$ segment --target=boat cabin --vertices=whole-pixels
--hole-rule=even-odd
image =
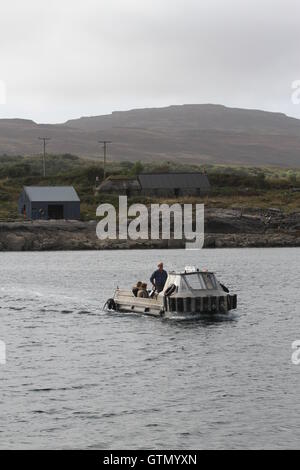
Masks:
[[[166,292],[172,285],[176,285],[176,289],[175,294],[179,293],[184,295],[199,294],[201,295],[201,291],[203,291],[203,295],[207,295],[207,291],[211,291],[218,290],[222,289],[217,280],[214,273],[193,268],[186,268],[184,272],[170,272],[163,292]]]

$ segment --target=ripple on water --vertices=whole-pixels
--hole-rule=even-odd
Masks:
[[[1,339],[7,343],[7,364],[1,367],[1,448],[11,448],[17,444],[22,448],[159,448],[297,448],[300,438],[298,410],[300,405],[298,368],[291,363],[291,345],[300,330],[300,320],[297,310],[300,300],[299,249],[267,250],[241,250],[163,251],[36,253],[33,258],[25,253],[1,253]],[[158,319],[139,315],[105,312],[100,308],[112,294],[116,285],[129,286],[137,279],[147,279],[159,259],[164,259],[168,269],[197,263],[218,271],[221,280],[239,293],[238,310],[229,316],[202,317],[197,320],[184,318]]]

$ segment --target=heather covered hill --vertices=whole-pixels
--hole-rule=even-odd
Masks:
[[[116,161],[158,161],[165,160],[198,164],[207,163],[292,167],[300,168],[300,121],[280,113],[230,108],[219,105],[183,105],[164,108],[136,110],[117,112],[104,116],[84,117],[61,124],[37,124],[30,120],[8,119],[0,120],[0,154],[17,155],[36,155],[42,150],[38,137],[44,134],[52,138],[48,148],[50,153],[70,153],[86,157],[97,157],[102,151],[97,141],[103,138],[114,141],[109,151],[109,158]]]

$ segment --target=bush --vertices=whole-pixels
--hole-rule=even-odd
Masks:
[[[144,168],[144,166],[140,161],[136,161],[138,162],[135,162],[130,172],[131,175],[136,176],[143,172]]]
[[[81,176],[86,178],[90,183],[94,184],[97,176],[98,177],[101,179],[103,179],[103,168],[95,165],[95,166],[88,167],[88,168],[84,170],[81,174]]]
[[[20,163],[22,164],[9,165],[1,169],[1,177],[17,178],[24,177],[29,175],[31,170],[31,166],[27,163]]]

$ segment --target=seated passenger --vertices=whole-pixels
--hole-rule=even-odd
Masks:
[[[132,289],[132,291],[135,297],[137,297],[138,292],[142,285],[142,282],[140,281],[138,281],[136,285],[136,287],[135,285]]]
[[[138,292],[137,297],[142,298],[148,298],[149,296],[147,289],[147,285],[146,283],[142,283],[141,287]]]

